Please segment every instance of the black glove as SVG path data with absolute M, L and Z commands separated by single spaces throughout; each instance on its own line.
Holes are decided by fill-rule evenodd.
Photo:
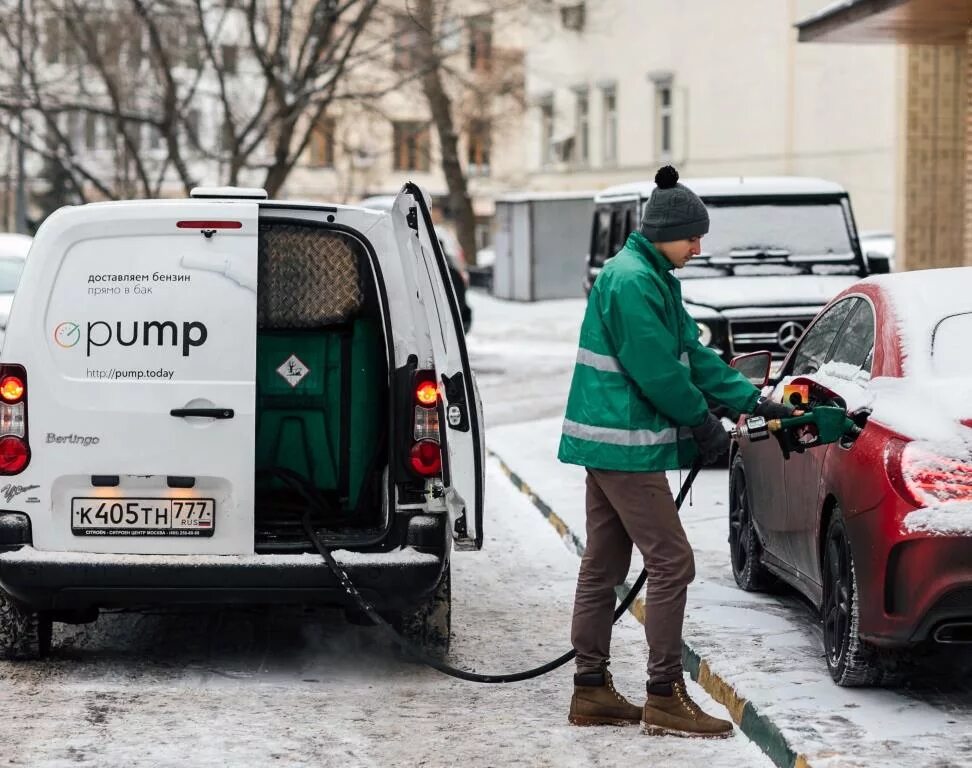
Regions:
M 793 417 L 794 407 L 767 399 L 763 399 L 758 403 L 753 412 L 753 415 L 762 417 L 768 420 L 787 418 Z
M 728 451 L 730 444 L 730 438 L 721 420 L 709 412 L 705 421 L 700 425 L 692 428 L 693 436 L 697 444 L 701 460 L 705 464 L 712 464 Z

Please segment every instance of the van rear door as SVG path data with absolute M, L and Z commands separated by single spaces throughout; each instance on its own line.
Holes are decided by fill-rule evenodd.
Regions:
M 441 250 L 423 194 L 417 185 L 408 182 L 396 199 L 392 215 L 403 253 L 414 255 L 421 299 L 429 326 L 436 370 L 439 377 L 445 422 L 446 498 L 454 540 L 459 549 L 480 549 L 483 541 L 484 467 L 485 449 L 481 403 L 469 363 L 458 302 L 451 280 L 448 263 Z
M 258 205 L 253 202 L 182 201 L 89 205 L 57 215 L 34 241 L 38 256 L 28 268 L 23 289 L 36 300 L 33 318 L 15 316 L 4 357 L 27 366 L 29 437 L 34 458 L 19 483 L 39 485 L 43 509 L 30 510 L 37 548 L 97 552 L 245 554 L 254 552 L 253 504 L 255 421 L 255 368 Z

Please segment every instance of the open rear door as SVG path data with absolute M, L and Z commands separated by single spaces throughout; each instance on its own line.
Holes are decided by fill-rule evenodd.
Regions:
M 439 377 L 445 425 L 442 430 L 444 439 L 444 476 L 447 505 L 456 546 L 460 549 L 480 549 L 483 541 L 484 469 L 485 450 L 481 403 L 470 367 L 458 302 L 452 284 L 447 261 L 435 236 L 430 213 L 423 194 L 417 185 L 408 182 L 396 199 L 393 214 L 395 227 L 406 253 L 413 256 L 421 300 L 428 320 L 436 370 Z

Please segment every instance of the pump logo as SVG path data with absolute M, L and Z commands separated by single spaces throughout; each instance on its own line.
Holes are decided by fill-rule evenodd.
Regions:
M 69 348 L 73 347 L 80 341 L 81 335 L 81 331 L 80 327 L 77 323 L 69 322 L 61 322 L 54 330 L 54 339 L 57 344 L 63 348 Z
M 172 347 L 180 349 L 183 357 L 188 357 L 192 349 L 204 345 L 208 337 L 208 329 L 204 323 L 196 321 L 177 323 L 173 321 L 90 321 L 83 326 L 73 322 L 62 322 L 56 326 L 53 333 L 55 342 L 64 349 L 75 347 L 84 337 L 87 357 L 91 357 L 93 349 L 114 345 L 125 347 Z

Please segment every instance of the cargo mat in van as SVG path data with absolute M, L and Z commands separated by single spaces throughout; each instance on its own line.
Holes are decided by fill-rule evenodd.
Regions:
M 315 527 L 337 534 L 365 534 L 381 526 L 381 477 L 385 465 L 389 394 L 386 354 L 376 289 L 364 247 L 352 237 L 316 226 L 284 222 L 260 224 L 258 293 L 255 546 L 257 552 L 314 551 L 299 521 L 307 502 L 272 474 L 278 470 L 289 470 L 307 479 L 320 497 Z

